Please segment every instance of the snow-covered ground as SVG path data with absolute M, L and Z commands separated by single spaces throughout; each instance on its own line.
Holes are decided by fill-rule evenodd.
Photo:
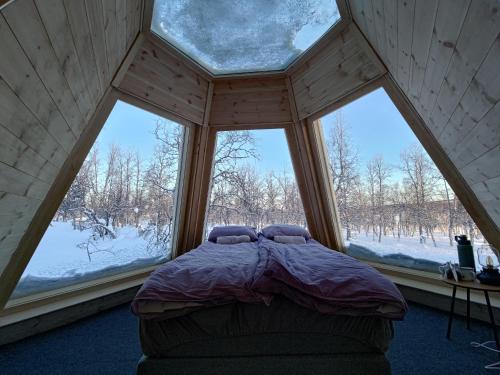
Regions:
M 13 295 L 13 299 L 30 294 L 62 287 L 159 263 L 169 259 L 171 254 L 157 248 L 147 248 L 147 240 L 139 236 L 136 227 L 115 228 L 116 239 L 97 240 L 98 249 L 91 248 L 90 260 L 86 250 L 77 245 L 85 242 L 89 236 L 89 231 L 74 230 L 71 222 L 53 221 L 49 227 L 23 274 Z M 437 248 L 429 238 L 425 244 L 419 243 L 418 237 L 403 237 L 399 239 L 389 236 L 383 237 L 380 243 L 370 235 L 363 234 L 357 234 L 347 242 L 349 254 L 362 259 L 436 272 L 438 265 L 448 261 L 459 262 L 456 246 L 450 246 L 448 238 L 444 235 L 436 235 Z M 483 243 L 476 240 L 475 248 Z
M 70 222 L 53 221 L 47 230 L 22 276 L 13 294 L 13 298 L 19 297 L 36 292 L 49 290 L 98 278 L 107 275 L 115 274 L 129 270 L 159 263 L 169 258 L 171 254 L 157 248 L 147 249 L 147 241 L 138 235 L 137 228 L 131 227 L 115 228 L 116 239 L 108 239 L 96 241 L 98 248 L 90 248 L 90 259 L 85 249 L 77 245 L 86 242 L 89 236 L 89 231 L 74 230 Z
M 397 264 L 398 260 L 403 264 L 400 265 L 410 267 L 414 263 L 426 264 L 423 269 L 432 270 L 437 272 L 436 264 L 441 264 L 450 261 L 458 263 L 458 255 L 456 245 L 450 246 L 448 237 L 440 234 L 435 234 L 436 243 L 436 247 L 430 238 L 427 238 L 426 242 L 421 244 L 418 237 L 403 237 L 399 239 L 397 237 L 387 236 L 382 237 L 382 241 L 379 243 L 377 238 L 373 239 L 372 235 L 367 236 L 364 234 L 357 234 L 349 241 L 345 241 L 349 249 L 348 251 L 351 255 L 366 258 L 370 258 L 373 254 L 373 260 L 384 262 L 384 260 L 389 259 L 391 264 Z M 484 243 L 476 239 L 474 246 L 475 249 Z M 368 251 L 361 254 L 359 250 L 367 249 Z M 477 266 L 477 253 L 475 256 Z

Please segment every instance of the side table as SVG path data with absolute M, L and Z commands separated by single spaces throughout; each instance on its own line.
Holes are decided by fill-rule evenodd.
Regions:
M 483 291 L 485 298 L 488 310 L 490 321 L 493 331 L 497 350 L 500 350 L 500 347 L 498 335 L 492 308 L 490 303 L 489 292 L 500 292 L 500 286 L 496 286 L 483 284 L 476 280 L 472 281 L 456 281 L 452 279 L 441 278 L 442 281 L 454 287 L 453 288 L 451 304 L 448 323 L 447 338 L 450 339 L 456 296 L 457 287 L 466 289 L 467 297 L 467 313 L 466 317 L 467 321 L 467 329 L 470 329 L 470 289 L 474 290 Z

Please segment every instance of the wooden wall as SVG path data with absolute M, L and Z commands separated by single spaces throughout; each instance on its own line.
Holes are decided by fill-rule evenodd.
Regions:
M 203 123 L 207 98 L 209 94 L 209 80 L 185 64 L 183 58 L 172 53 L 164 46 L 153 38 L 146 37 L 136 56 L 131 63 L 128 70 L 118 86 L 120 90 L 144 100 L 185 119 L 199 124 Z
M 376 0 L 349 0 L 355 22 L 384 62 L 393 78 L 404 92 L 432 133 L 495 223 L 498 238 L 500 223 L 500 2 L 492 0 L 477 1 L 463 0 L 431 0 L 427 1 L 407 0 L 380 1 Z
M 292 122 L 287 86 L 284 77 L 279 78 L 263 78 L 223 80 L 214 81 L 213 95 L 209 122 L 210 126 L 214 126 L 231 128 L 235 128 L 247 125 L 272 126 L 276 126 L 280 124 L 286 124 Z
M 290 74 L 294 94 L 299 118 L 303 119 L 314 114 L 327 107 L 349 93 L 353 92 L 369 82 L 384 74 L 386 70 L 378 61 L 355 25 L 351 24 L 331 40 L 325 47 L 314 54 L 302 65 Z
M 16 250 L 29 225 L 48 193 L 75 143 L 93 115 L 126 53 L 139 31 L 142 6 L 142 0 L 117 1 L 113 0 L 16 0 L 3 8 L 0 13 L 0 44 L 1 48 L 0 69 L 0 281 L 17 279 L 25 266 L 20 259 L 29 259 L 32 254 L 18 254 Z M 8 296 L 2 286 L 0 293 L 0 308 Z

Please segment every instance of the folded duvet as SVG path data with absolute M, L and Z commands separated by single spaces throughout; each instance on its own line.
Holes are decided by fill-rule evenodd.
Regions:
M 259 260 L 259 247 L 258 242 L 251 242 L 228 245 L 222 245 L 207 241 L 198 247 L 179 257 L 158 267 L 145 282 L 132 302 L 132 311 L 137 315 L 143 318 L 160 318 L 164 319 L 184 315 L 197 309 L 239 301 L 251 303 L 270 303 L 272 296 L 267 294 L 254 291 L 251 286 Z
M 308 241 L 306 245 L 288 244 L 283 244 L 264 238 L 259 243 L 260 260 L 252 286 L 253 291 L 264 294 L 278 294 L 283 295 L 300 305 L 325 313 L 359 316 L 380 316 L 392 319 L 402 319 L 408 309 L 406 302 L 394 283 L 372 267 L 337 251 L 333 251 L 313 240 Z
M 207 241 L 195 249 L 159 267 L 142 286 L 132 303 L 132 311 L 143 319 L 167 319 L 187 314 L 195 310 L 212 306 L 236 302 L 259 303 L 269 304 L 274 295 L 282 295 L 300 305 L 323 313 L 358 316 L 379 316 L 391 319 L 402 319 L 407 310 L 406 302 L 394 284 L 373 268 L 351 257 L 325 247 L 312 239 L 305 244 L 282 244 L 260 237 L 259 241 L 232 245 L 221 245 Z

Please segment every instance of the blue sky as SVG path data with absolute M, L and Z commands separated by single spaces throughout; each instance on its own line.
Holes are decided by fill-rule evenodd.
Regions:
M 345 106 L 341 109 L 351 137 L 352 142 L 356 147 L 358 151 L 360 165 L 363 166 L 374 156 L 378 154 L 382 154 L 386 162 L 393 164 L 398 164 L 400 160 L 400 153 L 410 145 L 419 142 L 414 134 L 406 122 L 385 92 L 382 88 L 381 88 Z M 335 112 L 322 118 L 325 136 L 328 136 L 329 130 L 334 122 Z
M 118 101 L 107 120 L 97 139 L 98 144 L 101 152 L 101 159 L 103 153 L 107 153 L 110 145 L 114 143 L 126 150 L 139 151 L 140 155 L 145 159 L 149 159 L 154 151 L 155 140 L 154 133 L 156 123 L 159 117 L 156 115 L 126 103 Z
M 386 161 L 391 164 L 397 164 L 402 150 L 406 148 L 411 144 L 418 142 L 415 136 L 383 89 L 379 89 L 353 102 L 342 108 L 344 119 L 348 126 L 352 140 L 358 151 L 362 171 L 367 161 L 377 154 L 382 153 Z M 158 116 L 123 102 L 118 102 L 98 137 L 98 143 L 103 153 L 113 142 L 125 149 L 138 150 L 144 159 L 148 159 L 152 154 L 155 142 L 153 133 Z M 280 129 L 258 130 L 252 131 L 256 140 L 255 144 L 261 160 L 255 162 L 255 166 L 262 169 L 264 174 L 270 170 L 281 172 L 285 169 L 292 172 L 292 166 L 284 130 Z M 328 132 L 334 121 L 335 113 L 322 117 L 325 135 L 328 136 Z

